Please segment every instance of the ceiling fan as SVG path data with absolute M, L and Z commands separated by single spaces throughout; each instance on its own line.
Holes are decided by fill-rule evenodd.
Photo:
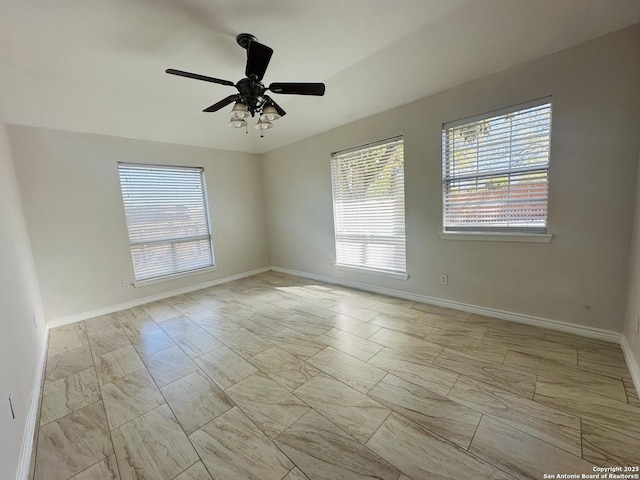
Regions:
M 261 83 L 273 53 L 273 49 L 258 42 L 255 36 L 247 33 L 241 33 L 236 38 L 237 43 L 243 48 L 247 50 L 247 58 L 244 78 L 235 83 L 230 81 L 174 69 L 167 69 L 166 73 L 219 84 L 236 88 L 239 92 L 225 98 L 203 110 L 205 112 L 215 112 L 235 101 L 231 114 L 230 127 L 241 128 L 247 125 L 245 118 L 258 114 L 260 118 L 255 128 L 261 131 L 272 128 L 272 122 L 287 114 L 266 92 L 270 91 L 277 94 L 307 95 L 322 96 L 325 92 L 325 85 L 321 83 L 301 83 L 281 82 L 271 83 L 267 88 Z

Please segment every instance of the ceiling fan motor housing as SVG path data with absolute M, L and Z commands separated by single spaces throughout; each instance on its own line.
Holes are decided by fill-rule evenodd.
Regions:
M 264 93 L 266 89 L 260 81 L 252 78 L 245 78 L 237 82 L 236 86 L 239 92 L 240 100 L 247 108 L 253 117 L 254 115 L 262 109 L 266 100 Z

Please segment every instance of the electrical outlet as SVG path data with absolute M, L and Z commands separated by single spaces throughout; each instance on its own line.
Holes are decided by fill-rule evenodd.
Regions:
M 446 274 L 441 274 L 440 277 L 440 284 L 443 285 L 448 285 L 448 275 Z
M 260 257 L 259 253 L 258 255 L 257 253 L 254 257 L 254 261 L 258 261 Z
M 12 419 L 16 420 L 15 419 L 15 414 L 12 402 L 12 398 L 13 394 L 11 392 L 9 395 L 9 404 L 12 417 Z
M 122 284 L 122 289 L 125 290 L 129 289 L 131 285 L 129 281 L 123 281 Z

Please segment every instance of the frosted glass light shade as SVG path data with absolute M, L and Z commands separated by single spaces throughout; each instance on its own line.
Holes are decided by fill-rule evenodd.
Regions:
M 256 129 L 259 130 L 265 130 L 273 128 L 273 124 L 271 122 L 262 120 L 262 117 L 255 126 Z
M 234 105 L 230 113 L 232 118 L 238 118 L 240 119 L 245 118 L 250 116 L 250 114 L 247 108 L 242 102 L 238 101 L 234 104 Z
M 261 117 L 260 115 L 260 120 L 266 121 L 268 122 L 272 122 L 281 118 L 281 117 L 274 106 L 273 105 L 269 105 L 264 108 Z
M 231 118 L 231 119 L 228 124 L 229 127 L 234 128 L 241 128 L 246 126 L 247 125 L 246 121 L 242 118 Z

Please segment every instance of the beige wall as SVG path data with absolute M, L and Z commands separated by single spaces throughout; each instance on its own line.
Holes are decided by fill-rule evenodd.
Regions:
M 4 123 L 0 123 L 0 349 L 0 479 L 14 479 L 16 475 L 34 384 L 45 328 L 39 291 L 13 163 Z M 7 400 L 12 392 L 16 419 L 12 418 Z
M 417 102 L 352 123 L 264 155 L 265 188 L 272 264 L 281 267 L 485 307 L 617 331 L 622 330 L 640 124 L 640 28 L 634 27 L 526 64 L 461 86 Z M 549 230 L 554 236 L 549 245 L 441 240 L 441 123 L 549 95 L 553 95 L 553 128 L 551 146 Z M 331 152 L 401 134 L 405 139 L 406 215 L 408 281 L 334 270 L 330 262 L 334 254 L 330 161 Z M 449 286 L 439 285 L 439 273 L 449 274 Z
M 262 166 L 258 155 L 241 153 L 47 129 L 10 125 L 8 129 L 29 233 L 48 322 L 112 306 L 270 265 L 263 199 Z M 117 169 L 117 161 L 205 167 L 215 257 L 219 270 L 137 288 L 122 290 L 122 281 L 134 278 L 128 243 L 124 212 Z
M 631 362 L 635 363 L 636 372 L 640 372 L 640 260 L 640 193 L 640 169 L 639 167 L 637 186 L 636 200 L 633 225 L 633 233 L 631 245 L 631 252 L 629 264 L 629 277 L 627 295 L 627 299 L 623 334 L 629 347 L 627 354 L 631 354 L 633 358 L 627 360 L 631 369 Z M 640 384 L 636 383 L 636 388 L 640 391 Z M 640 381 L 640 378 L 636 378 L 635 381 Z

